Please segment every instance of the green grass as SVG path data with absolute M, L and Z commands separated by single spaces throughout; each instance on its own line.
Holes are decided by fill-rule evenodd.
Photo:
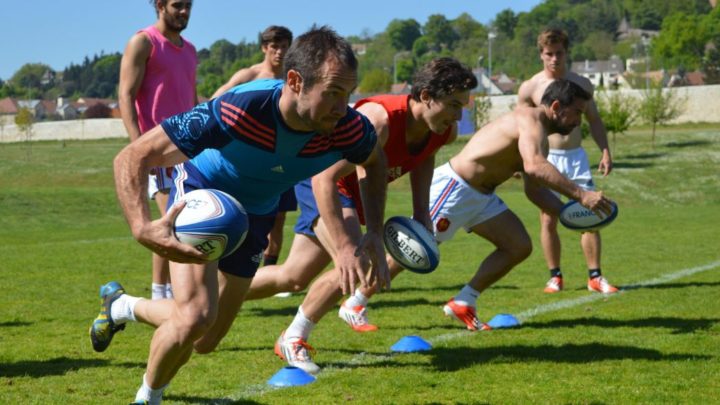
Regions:
M 438 271 L 424 276 L 407 273 L 397 278 L 392 292 L 379 295 L 371 302 L 371 320 L 382 328 L 375 334 L 355 334 L 331 313 L 315 330 L 310 341 L 318 350 L 315 360 L 325 369 L 312 385 L 271 391 L 265 383 L 284 364 L 271 353 L 275 338 L 290 322 L 303 296 L 248 302 L 216 353 L 192 358 L 166 391 L 166 403 L 446 403 L 717 403 L 720 386 L 720 262 L 718 228 L 720 224 L 720 131 L 715 126 L 662 128 L 655 150 L 650 148 L 650 134 L 644 128 L 619 137 L 615 149 L 615 170 L 607 179 L 597 178 L 598 185 L 621 206 L 617 221 L 603 231 L 603 270 L 611 281 L 627 289 L 607 299 L 585 291 L 586 272 L 576 233 L 561 230 L 566 291 L 551 296 L 541 293 L 547 274 L 540 249 L 479 298 L 479 316 L 486 320 L 498 313 L 512 313 L 524 317 L 522 328 L 471 334 L 441 315 L 441 305 L 467 282 L 491 247 L 487 242 L 463 233 L 441 247 L 442 261 Z M 86 330 L 98 307 L 97 287 L 110 279 L 119 279 L 132 294 L 149 296 L 150 253 L 132 240 L 113 193 L 111 160 L 124 143 L 120 140 L 0 145 L 0 403 L 126 403 L 133 398 L 144 370 L 152 329 L 142 325 L 128 325 L 105 354 L 93 353 Z M 519 215 L 537 244 L 538 212 L 523 196 L 520 181 L 512 180 L 498 191 L 502 198 Z M 433 351 L 421 354 L 392 355 L 388 348 L 402 336 L 418 334 L 433 343 Z M 391 186 L 387 215 L 408 214 L 410 194 L 406 178 Z M 462 139 L 442 152 L 436 163 L 442 163 L 465 143 Z M 295 214 L 286 223 L 286 249 L 289 245 Z M 597 162 L 596 147 L 586 143 L 592 161 Z M 565 309 L 532 311 L 565 303 Z M 708 269 L 678 274 L 710 264 Z

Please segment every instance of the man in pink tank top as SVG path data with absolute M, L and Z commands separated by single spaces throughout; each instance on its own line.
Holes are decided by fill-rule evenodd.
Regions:
M 151 0 L 157 15 L 156 24 L 140 30 L 129 40 L 122 58 L 119 85 L 119 103 L 122 119 L 131 142 L 170 116 L 189 110 L 198 102 L 195 88 L 196 78 L 197 57 L 195 47 L 179 34 L 187 27 L 190 16 L 192 0 Z M 155 168 L 150 176 L 148 190 L 149 197 L 155 199 L 161 214 L 165 215 L 172 172 L 172 168 Z M 167 260 L 153 253 L 152 299 L 172 298 Z

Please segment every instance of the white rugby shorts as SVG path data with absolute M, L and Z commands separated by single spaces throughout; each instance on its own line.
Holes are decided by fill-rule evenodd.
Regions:
M 148 198 L 154 200 L 156 193 L 160 191 L 169 191 L 171 187 L 173 180 L 172 176 L 174 167 L 164 168 L 160 167 L 156 167 L 155 170 L 156 174 L 149 174 L 148 179 Z
M 562 174 L 584 190 L 594 191 L 595 187 L 592 176 L 587 155 L 583 147 L 567 150 L 557 149 L 550 149 L 547 160 Z
M 472 227 L 496 216 L 508 209 L 504 202 L 494 193 L 490 194 L 484 194 L 473 188 L 455 173 L 450 164 L 446 163 L 434 170 L 430 194 L 430 216 L 433 222 L 435 237 L 439 242 L 450 240 L 457 230 L 461 227 L 470 232 Z

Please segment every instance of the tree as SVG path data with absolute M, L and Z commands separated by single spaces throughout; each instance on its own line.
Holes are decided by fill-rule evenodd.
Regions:
M 459 35 L 455 31 L 449 21 L 441 14 L 434 14 L 429 16 L 427 21 L 423 28 L 423 32 L 435 49 L 439 50 L 443 47 L 452 47 L 455 41 L 459 39 Z
M 33 115 L 31 111 L 26 107 L 20 107 L 16 116 L 14 120 L 16 125 L 21 132 L 25 134 L 25 140 L 28 146 L 28 158 L 31 151 L 30 146 L 30 142 L 32 137 Z
M 411 50 L 416 39 L 422 35 L 420 30 L 421 26 L 416 20 L 412 19 L 401 20 L 399 19 L 394 19 L 387 25 L 386 32 L 390 39 L 391 44 L 393 48 L 399 51 L 404 51 Z
M 385 93 L 389 91 L 391 87 L 392 78 L 388 72 L 382 69 L 373 69 L 365 74 L 358 87 L 359 91 L 362 93 Z
M 677 13 L 667 17 L 663 20 L 662 29 L 659 35 L 652 40 L 652 48 L 653 58 L 663 60 L 672 66 L 683 65 L 688 69 L 693 70 L 699 67 L 705 52 L 705 46 L 709 39 L 709 34 L 701 16 L 681 13 Z
M 644 91 L 638 114 L 645 122 L 652 125 L 652 132 L 651 143 L 653 150 L 655 146 L 656 125 L 664 125 L 681 115 L 685 109 L 687 99 L 678 95 L 674 90 L 664 90 L 658 85 Z
M 596 94 L 595 100 L 602 120 L 608 132 L 612 133 L 613 154 L 615 153 L 616 143 L 616 133 L 624 134 L 637 118 L 637 100 L 631 96 L 625 96 L 619 91 L 604 91 Z
M 493 25 L 498 33 L 502 34 L 510 39 L 514 39 L 515 28 L 518 23 L 518 16 L 510 9 L 505 9 L 496 15 Z

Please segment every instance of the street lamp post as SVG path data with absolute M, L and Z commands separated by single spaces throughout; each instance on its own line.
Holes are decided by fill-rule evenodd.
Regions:
M 483 55 L 479 55 L 477 59 L 477 68 L 479 80 L 478 80 L 480 88 L 481 91 L 485 92 L 485 87 L 482 79 L 483 77 L 483 73 L 482 64 L 484 57 Z
M 409 51 L 403 51 L 396 53 L 393 57 L 393 84 L 397 84 L 397 61 L 399 56 L 404 56 L 409 53 L 407 52 Z
M 492 83 L 491 79 L 492 73 L 492 40 L 497 36 L 495 32 L 491 30 L 491 31 L 488 32 L 488 78 Z
M 650 38 L 645 35 L 641 37 L 642 42 L 645 53 L 646 75 L 646 91 L 649 90 L 650 85 L 649 84 L 650 80 L 649 73 L 649 69 L 650 61 L 649 52 Z

